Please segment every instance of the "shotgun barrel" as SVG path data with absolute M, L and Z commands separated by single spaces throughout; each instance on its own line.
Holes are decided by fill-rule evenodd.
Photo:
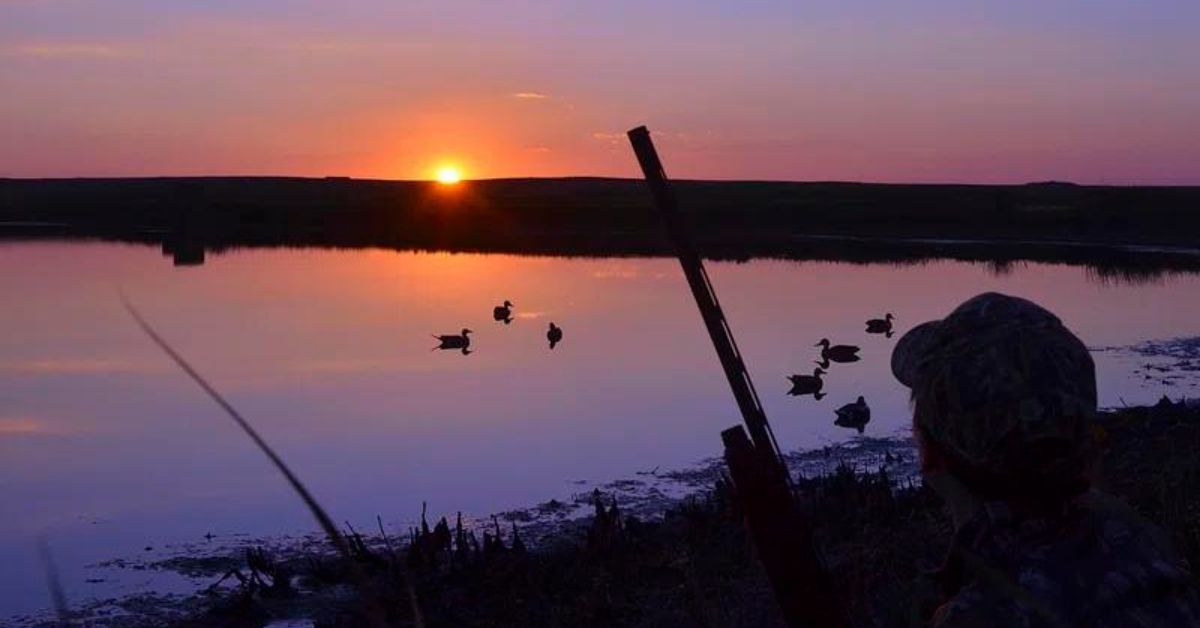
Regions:
M 754 387 L 699 254 L 689 236 L 687 227 L 648 130 L 644 126 L 629 130 L 628 135 L 678 257 L 689 286 L 697 304 L 755 448 L 779 465 L 783 465 L 782 456 Z
M 848 628 L 849 622 L 835 598 L 831 581 L 814 543 L 812 531 L 795 499 L 786 465 L 700 256 L 694 244 L 647 128 L 643 126 L 629 130 L 628 136 L 662 218 L 746 426 L 734 426 L 722 432 L 726 461 L 748 530 L 780 606 L 784 619 L 790 627 Z

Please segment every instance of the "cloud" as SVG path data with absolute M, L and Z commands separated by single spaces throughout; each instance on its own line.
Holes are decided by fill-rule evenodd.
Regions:
M 622 143 L 626 141 L 627 137 L 626 133 L 593 132 L 590 136 L 594 139 L 612 144 Z M 651 131 L 652 138 L 683 140 L 687 139 L 691 136 L 683 132 Z
M 264 47 L 285 52 L 294 52 L 337 55 L 346 54 L 381 53 L 400 52 L 430 48 L 432 46 L 425 42 L 370 41 L 350 40 L 317 40 L 313 41 L 293 40 L 282 42 L 271 42 L 263 44 Z
M 531 320 L 545 317 L 549 313 L 538 311 L 531 312 L 519 312 L 516 314 L 516 318 L 521 319 L 526 319 Z
M 639 271 L 633 268 L 617 266 L 598 270 L 592 272 L 591 277 L 599 279 L 634 279 L 640 277 Z
M 0 362 L 0 373 L 27 375 L 90 374 L 133 373 L 139 373 L 150 372 L 155 370 L 147 365 L 125 360 L 111 359 L 68 358 L 64 359 L 45 359 L 8 362 Z
M 626 135 L 620 133 L 594 132 L 590 136 L 595 140 L 599 141 L 613 147 L 621 145 L 626 139 Z
M 290 362 L 282 365 L 286 375 L 281 378 L 270 376 L 261 379 L 258 384 L 266 383 L 273 386 L 281 382 L 290 383 L 290 378 L 296 376 L 313 378 L 410 372 L 417 373 L 456 369 L 452 363 L 426 359 L 426 353 L 420 353 L 408 359 L 397 359 L 393 358 L 381 359 L 370 358 L 324 359 L 304 359 Z M 431 348 L 435 341 L 431 340 Z
M 545 146 L 527 146 L 524 150 L 535 153 L 547 153 L 552 152 L 552 148 Z
M 103 44 L 63 43 L 38 43 L 10 46 L 5 49 L 6 53 L 12 56 L 17 56 L 35 58 L 60 59 L 76 58 L 107 59 L 133 56 L 130 49 Z
M 327 360 L 312 360 L 299 362 L 288 365 L 287 369 L 294 373 L 317 374 L 335 374 L 377 372 L 396 370 L 398 363 L 393 360 L 351 359 L 344 360 L 331 359 Z
M 510 96 L 514 98 L 524 100 L 541 100 L 549 98 L 547 94 L 539 92 L 516 92 Z
M 42 421 L 27 417 L 0 417 L 0 437 L 11 436 L 35 436 L 64 434 L 68 431 L 49 426 Z

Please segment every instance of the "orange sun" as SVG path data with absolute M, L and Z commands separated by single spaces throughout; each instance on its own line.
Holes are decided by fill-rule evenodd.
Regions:
M 454 166 L 444 166 L 437 169 L 436 178 L 438 182 L 444 185 L 451 185 L 459 183 L 462 178 L 460 170 Z

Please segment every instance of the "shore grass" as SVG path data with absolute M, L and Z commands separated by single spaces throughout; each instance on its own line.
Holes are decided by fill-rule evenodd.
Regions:
M 395 626 L 414 625 L 402 603 L 411 594 L 398 583 L 401 570 L 411 577 L 426 625 L 467 627 L 530 626 L 680 626 L 717 627 L 782 626 L 773 597 L 741 524 L 736 502 L 720 481 L 712 489 L 668 510 L 662 518 L 640 519 L 626 515 L 605 496 L 597 495 L 594 515 L 529 549 L 517 529 L 496 524 L 480 537 L 449 522 L 427 523 L 404 540 L 348 533 L 358 566 L 372 577 L 377 589 L 397 602 L 391 620 Z M 799 479 L 797 485 L 836 583 L 835 588 L 858 626 L 916 626 L 938 595 L 926 573 L 940 562 L 952 530 L 938 497 L 920 484 L 897 485 L 886 469 L 864 474 L 842 466 L 826 476 Z M 1162 525 L 1191 565 L 1200 564 L 1200 495 L 1194 489 L 1200 474 L 1200 409 L 1166 404 L 1104 413 L 1099 424 L 1104 446 L 1099 487 L 1127 500 L 1146 517 Z M 113 625 L 230 626 L 263 626 L 269 619 L 304 618 L 320 626 L 357 627 L 366 621 L 343 560 L 324 554 L 302 552 L 277 559 L 260 552 L 229 560 L 236 586 L 216 588 L 187 602 L 187 616 Z

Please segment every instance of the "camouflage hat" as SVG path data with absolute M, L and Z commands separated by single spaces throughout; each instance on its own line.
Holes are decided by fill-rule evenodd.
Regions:
M 892 354 L 892 370 L 897 379 L 912 390 L 917 405 L 916 426 L 958 465 L 994 478 L 1035 478 L 1080 473 L 1085 454 L 1089 424 L 1095 415 L 1097 402 L 1094 364 L 1086 347 L 1055 315 L 1028 300 L 995 293 L 984 293 L 964 302 L 944 319 L 922 324 L 901 337 Z

